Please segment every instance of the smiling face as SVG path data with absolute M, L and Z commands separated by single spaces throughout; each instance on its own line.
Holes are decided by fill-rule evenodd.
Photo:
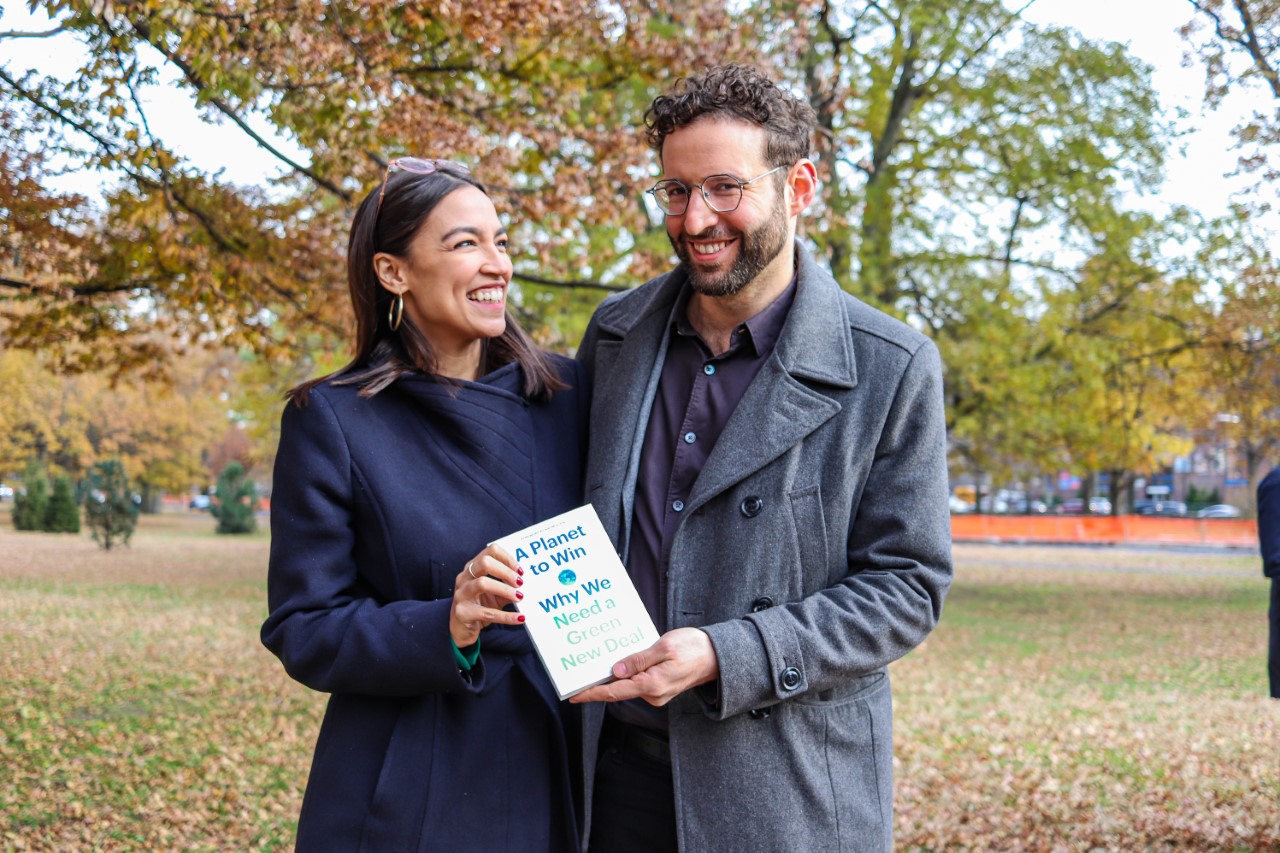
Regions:
M 741 202 L 735 211 L 724 213 L 713 211 L 697 189 L 693 189 L 685 214 L 665 217 L 669 239 L 688 272 L 690 285 L 699 294 L 716 297 L 733 295 L 749 290 L 776 294 L 791 280 L 793 257 L 792 242 L 793 228 L 785 187 L 785 171 L 745 186 Z M 774 166 L 765 160 L 767 130 L 754 124 L 721 118 L 703 118 L 671 132 L 662 143 L 663 177 L 677 179 L 691 187 L 713 175 L 728 174 L 746 182 Z
M 506 329 L 505 301 L 513 269 L 507 250 L 506 232 L 489 197 L 475 187 L 463 186 L 442 199 L 412 238 L 404 257 L 381 253 L 374 256 L 375 270 L 383 287 L 404 297 L 404 312 L 429 340 L 436 354 L 439 374 L 454 378 L 475 379 L 479 371 L 482 339 L 500 336 Z

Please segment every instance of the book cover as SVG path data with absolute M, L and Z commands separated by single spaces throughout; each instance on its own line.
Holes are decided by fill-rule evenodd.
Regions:
M 524 569 L 523 601 L 517 603 L 535 647 L 561 699 L 610 679 L 613 663 L 656 642 L 659 634 L 592 506 L 588 504 L 496 540 Z

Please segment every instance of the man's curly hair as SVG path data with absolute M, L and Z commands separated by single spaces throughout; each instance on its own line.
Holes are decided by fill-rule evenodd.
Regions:
M 766 158 L 770 166 L 789 165 L 810 156 L 811 135 L 817 118 L 809 104 L 785 91 L 756 68 L 729 64 L 709 68 L 704 73 L 680 79 L 669 93 L 657 97 L 645 114 L 647 140 L 660 157 L 665 138 L 674 131 L 705 117 L 740 120 L 766 128 L 768 135 Z

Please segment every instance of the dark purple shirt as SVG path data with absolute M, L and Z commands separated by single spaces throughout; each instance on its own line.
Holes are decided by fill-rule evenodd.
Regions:
M 627 569 L 660 634 L 670 629 L 666 609 L 666 579 L 672 540 L 694 484 L 730 416 L 750 384 L 773 351 L 794 298 L 797 283 L 794 278 L 786 290 L 758 314 L 738 326 L 731 335 L 729 350 L 714 356 L 686 318 L 690 289 L 684 289 L 673 310 L 674 326 L 644 438 L 639 465 Z M 639 699 L 610 706 L 617 718 L 639 725 L 666 730 L 666 712 Z

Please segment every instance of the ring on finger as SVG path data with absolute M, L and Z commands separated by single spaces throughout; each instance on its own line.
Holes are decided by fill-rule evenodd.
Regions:
M 473 578 L 477 579 L 480 577 L 474 573 L 473 569 L 473 565 L 474 561 L 469 561 L 465 567 L 467 571 Z

